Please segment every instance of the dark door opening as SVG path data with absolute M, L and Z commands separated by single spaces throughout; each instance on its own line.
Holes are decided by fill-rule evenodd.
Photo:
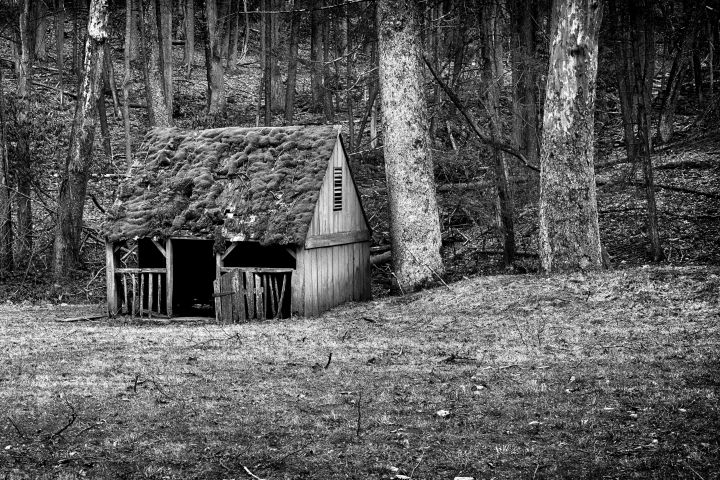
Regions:
M 215 257 L 213 249 L 214 242 L 210 240 L 193 240 L 173 239 L 173 316 L 195 316 L 210 317 L 214 316 L 213 297 L 213 282 L 215 278 Z

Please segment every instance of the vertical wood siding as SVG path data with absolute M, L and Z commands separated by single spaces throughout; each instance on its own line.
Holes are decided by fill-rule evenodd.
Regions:
M 370 299 L 370 262 L 369 242 L 361 242 L 330 247 L 303 250 L 298 259 L 302 256 L 304 268 L 302 274 L 304 281 L 304 315 L 309 316 L 315 316 L 328 309 L 348 301 L 358 301 Z M 298 294 L 294 293 L 296 299 Z

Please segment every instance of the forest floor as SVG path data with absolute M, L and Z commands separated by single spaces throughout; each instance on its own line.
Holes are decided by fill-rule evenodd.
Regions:
M 61 322 L 57 320 L 102 311 L 102 306 L 0 306 L 0 478 L 203 478 L 325 478 L 429 479 L 462 477 L 487 478 L 720 478 L 720 267 L 661 267 L 632 268 L 584 275 L 502 275 L 470 279 L 418 293 L 336 308 L 319 317 L 224 326 L 189 320 Z

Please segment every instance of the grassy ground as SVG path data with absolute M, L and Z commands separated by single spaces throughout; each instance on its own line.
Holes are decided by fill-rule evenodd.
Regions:
M 607 272 L 585 276 L 503 276 L 472 279 L 429 291 L 336 309 L 319 318 L 224 326 L 187 322 L 53 322 L 58 317 L 77 315 L 82 308 L 0 307 L 0 478 L 252 478 L 384 478 L 443 479 L 464 476 L 478 478 L 719 478 L 720 384 L 720 268 L 670 267 Z

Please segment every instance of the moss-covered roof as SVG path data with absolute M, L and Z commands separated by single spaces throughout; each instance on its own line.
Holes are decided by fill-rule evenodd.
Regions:
M 148 132 L 132 166 L 129 176 L 120 186 L 118 197 L 103 225 L 103 234 L 111 241 L 142 237 L 186 236 L 244 241 L 257 241 L 263 244 L 300 244 L 304 242 L 338 133 L 334 126 L 300 126 L 302 127 L 226 128 L 197 131 L 187 131 L 175 128 L 154 128 Z

